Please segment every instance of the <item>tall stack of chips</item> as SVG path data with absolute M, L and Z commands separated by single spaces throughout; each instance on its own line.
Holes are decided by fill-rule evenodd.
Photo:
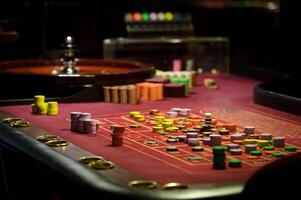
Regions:
M 127 85 L 126 90 L 127 88 L 128 102 L 130 104 L 137 104 L 137 99 L 136 86 L 134 85 Z
M 114 86 L 110 88 L 111 99 L 112 103 L 117 103 L 115 104 L 119 103 L 119 95 L 118 91 L 119 87 L 115 86 Z
M 122 104 L 127 104 L 128 102 L 127 87 L 125 86 L 121 86 L 118 88 L 119 102 Z
M 104 102 L 108 103 L 112 102 L 111 103 L 133 104 L 137 104 L 137 100 L 136 87 L 135 85 L 121 85 L 119 86 L 107 86 L 103 87 L 104 101 Z
M 71 131 L 76 132 L 77 130 L 77 124 L 79 117 L 81 113 L 82 112 L 72 112 L 70 113 L 71 123 Z
M 84 122 L 86 119 L 90 119 L 91 118 L 91 114 L 89 113 L 82 113 L 78 116 L 77 125 L 77 129 L 76 127 L 77 132 L 81 133 L 85 133 Z
M 41 95 L 35 95 L 34 98 L 35 98 L 35 102 L 32 104 L 31 105 L 32 109 L 32 113 L 34 114 L 47 115 L 53 116 L 57 115 L 59 110 L 58 106 L 58 102 L 54 101 L 49 102 L 45 102 L 45 96 Z
M 159 83 L 141 82 L 143 83 L 140 83 L 136 84 L 137 90 L 137 97 L 138 99 L 143 101 L 154 100 L 162 100 L 163 98 L 163 84 Z
M 226 167 L 226 157 L 225 150 L 226 152 L 226 147 L 220 146 L 214 146 L 213 149 L 213 168 L 216 169 L 225 169 Z
M 111 102 L 110 87 L 103 87 L 104 91 L 104 102 L 108 103 Z
M 114 125 L 113 128 L 111 136 L 112 136 L 112 146 L 122 146 L 123 144 L 123 134 L 125 130 L 125 127 L 121 125 Z

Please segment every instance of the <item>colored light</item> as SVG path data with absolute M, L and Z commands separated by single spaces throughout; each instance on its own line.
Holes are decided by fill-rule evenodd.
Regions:
M 124 17 L 125 21 L 127 22 L 131 22 L 133 19 L 133 17 L 131 13 L 126 13 Z
M 165 14 L 163 12 L 159 12 L 157 15 L 159 21 L 164 21 L 165 19 Z
M 182 20 L 183 17 L 181 13 L 177 12 L 174 13 L 174 18 L 177 22 L 178 21 Z
M 156 21 L 157 19 L 157 14 L 153 12 L 151 14 L 150 12 L 150 17 L 151 21 Z
M 142 20 L 145 21 L 149 21 L 150 17 L 149 13 L 145 12 L 143 12 L 142 15 Z
M 169 12 L 166 12 L 165 14 L 165 18 L 167 21 L 171 21 L 175 18 L 174 17 L 173 13 Z
M 137 12 L 135 12 L 133 16 L 134 21 L 140 22 L 142 18 L 141 13 Z

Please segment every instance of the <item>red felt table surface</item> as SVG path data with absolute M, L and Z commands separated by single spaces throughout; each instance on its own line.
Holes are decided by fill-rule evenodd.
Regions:
M 200 111 L 204 111 L 212 112 L 213 116 L 221 120 L 236 124 L 240 126 L 253 125 L 258 132 L 268 132 L 274 135 L 282 135 L 286 137 L 286 143 L 294 145 L 301 146 L 301 137 L 299 133 L 301 129 L 301 117 L 253 104 L 252 97 L 253 87 L 259 82 L 253 80 L 231 75 L 210 76 L 215 79 L 219 87 L 217 90 L 209 90 L 202 85 L 204 78 L 208 78 L 209 75 L 200 75 L 198 78 L 199 85 L 193 88 L 189 97 L 183 98 L 170 98 L 160 101 L 150 101 L 135 105 L 111 104 L 98 102 L 90 103 L 80 103 L 60 104 L 59 116 L 51 116 L 31 115 L 31 105 L 13 106 L 0 107 L 1 109 L 15 116 L 23 118 L 37 126 L 63 138 L 83 149 L 112 161 L 121 167 L 144 179 L 156 180 L 161 183 L 172 182 L 179 182 L 189 184 L 238 181 L 245 181 L 261 166 L 273 159 L 262 158 L 253 160 L 243 159 L 243 167 L 238 169 L 230 168 L 229 167 L 225 170 L 212 170 L 212 164 L 194 165 L 183 161 L 182 157 L 184 157 L 188 151 L 186 146 L 175 156 L 167 153 L 162 149 L 158 148 L 155 150 L 126 139 L 125 144 L 121 147 L 112 147 L 108 131 L 106 131 L 106 127 L 101 128 L 97 134 L 89 135 L 78 134 L 70 131 L 70 113 L 75 111 L 92 113 L 92 118 L 118 120 L 122 116 L 127 116 L 130 111 L 141 111 L 145 112 L 154 108 L 161 110 L 166 111 L 173 107 L 192 108 L 193 114 L 199 114 Z M 127 133 L 132 136 L 136 133 Z

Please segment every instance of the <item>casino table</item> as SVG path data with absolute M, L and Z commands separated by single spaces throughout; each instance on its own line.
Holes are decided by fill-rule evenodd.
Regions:
M 81 195 L 86 197 L 90 194 L 100 195 L 109 199 L 129 198 L 134 199 L 190 199 L 223 198 L 229 197 L 238 198 L 249 178 L 260 168 L 278 158 L 271 157 L 268 153 L 261 156 L 242 156 L 234 157 L 243 160 L 241 168 L 231 168 L 227 166 L 226 169 L 218 170 L 212 168 L 212 155 L 211 148 L 204 145 L 205 151 L 193 153 L 186 143 L 169 144 L 165 142 L 165 136 L 155 135 L 150 131 L 150 127 L 142 123 L 139 128 L 126 128 L 123 146 L 112 147 L 110 124 L 122 124 L 129 125 L 136 122 L 128 115 L 132 111 L 139 111 L 147 115 L 150 109 L 158 109 L 163 113 L 175 107 L 182 108 L 191 108 L 191 114 L 202 117 L 205 112 L 211 112 L 213 117 L 219 121 L 236 124 L 239 130 L 243 127 L 253 125 L 256 129 L 256 133 L 271 133 L 276 136 L 285 136 L 287 145 L 301 146 L 301 139 L 299 133 L 301 129 L 301 117 L 259 105 L 253 104 L 253 89 L 260 81 L 233 75 L 225 75 L 199 74 L 196 86 L 192 88 L 189 96 L 184 98 L 166 98 L 160 101 L 151 101 L 141 102 L 136 105 L 96 102 L 60 103 L 58 116 L 36 115 L 31 114 L 31 105 L 14 105 L 1 107 L 0 118 L 15 117 L 22 118 L 30 122 L 31 126 L 26 128 L 12 128 L 0 122 L 0 137 L 3 149 L 11 149 L 27 156 L 30 160 L 34 160 L 50 171 L 60 174 L 61 181 L 53 181 L 51 177 L 47 176 L 48 179 L 39 180 L 42 185 L 48 180 L 53 188 L 65 179 L 69 180 L 70 192 L 77 197 Z M 101 124 L 96 134 L 78 134 L 70 130 L 70 112 L 91 112 L 92 118 L 100 120 Z M 83 164 L 79 163 L 79 158 L 92 155 L 99 156 L 115 164 L 115 168 L 107 170 L 98 170 L 92 169 Z M 50 147 L 36 140 L 37 135 L 56 135 L 69 142 L 69 146 L 59 147 Z M 129 186 L 129 183 L 134 180 L 142 180 L 155 181 L 158 185 L 154 190 L 147 186 L 141 189 Z M 213 78 L 219 87 L 214 90 L 210 90 L 203 85 L 204 78 Z M 171 145 L 178 146 L 179 152 L 167 152 L 165 148 Z M 159 141 L 158 146 L 150 146 L 144 142 L 150 139 Z M 287 156 L 292 153 L 277 148 Z M 189 157 L 201 157 L 199 160 L 189 159 Z M 71 186 L 70 182 L 76 183 L 76 187 Z M 227 159 L 234 158 L 227 154 Z M 63 185 L 63 190 L 69 186 Z

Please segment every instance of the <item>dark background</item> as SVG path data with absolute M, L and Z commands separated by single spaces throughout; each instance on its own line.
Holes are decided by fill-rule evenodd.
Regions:
M 197 4 L 203 0 L 103 0 L 99 1 L 93 0 L 54 0 L 50 1 L 8 0 L 0 0 L 0 24 L 4 29 L 18 31 L 19 39 L 14 43 L 0 43 L 0 60 L 43 57 L 53 55 L 62 48 L 65 36 L 74 35 L 79 57 L 102 57 L 102 40 L 111 37 L 127 37 L 123 18 L 124 12 L 137 11 L 173 11 L 188 12 L 192 14 L 193 22 L 197 36 L 224 36 L 230 38 L 230 68 L 232 72 L 248 75 L 251 69 L 252 73 L 258 73 L 262 70 L 269 70 L 287 74 L 294 76 L 298 62 L 298 54 L 293 48 L 298 47 L 299 38 L 297 32 L 298 23 L 295 14 L 297 10 L 296 1 L 280 1 L 280 10 L 276 11 L 250 6 L 218 8 L 210 8 Z

